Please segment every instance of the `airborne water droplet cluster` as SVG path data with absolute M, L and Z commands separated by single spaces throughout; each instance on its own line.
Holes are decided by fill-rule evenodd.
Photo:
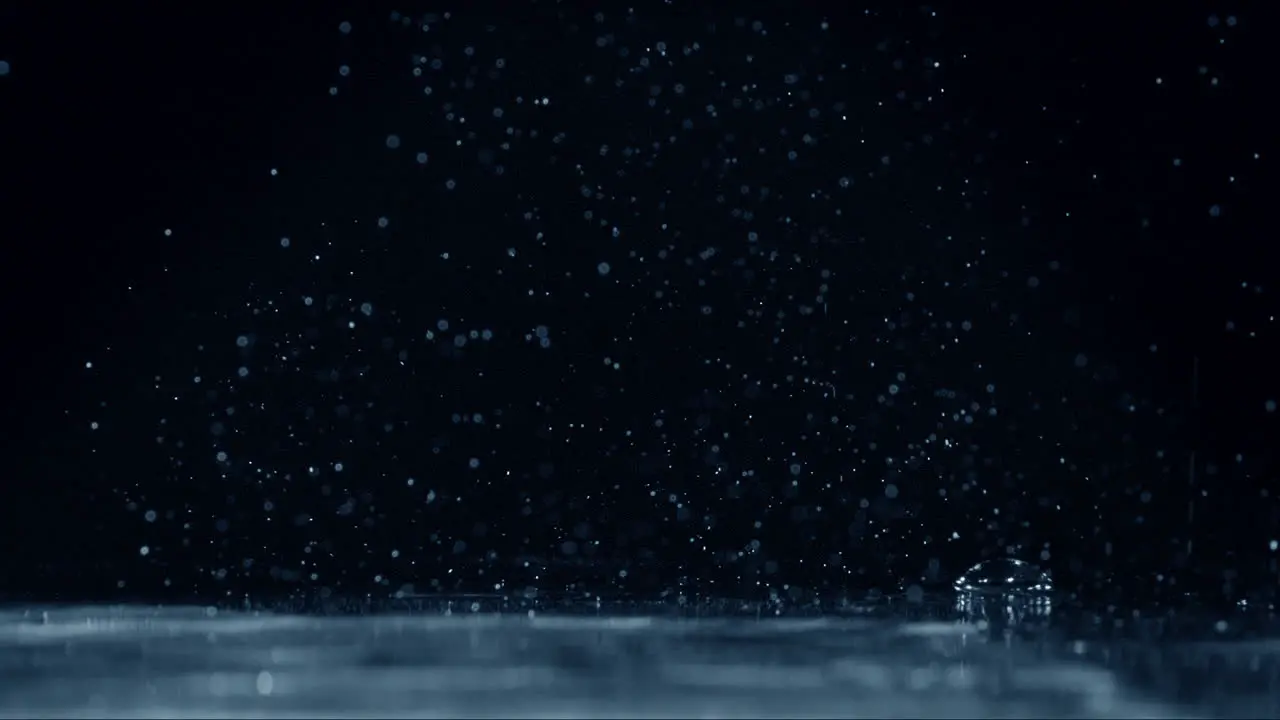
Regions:
M 1052 579 L 1048 574 L 1027 562 L 1015 559 L 1002 558 L 984 561 L 974 566 L 956 580 L 954 584 L 956 590 L 963 592 L 1002 593 L 1030 593 L 1051 592 L 1053 588 Z

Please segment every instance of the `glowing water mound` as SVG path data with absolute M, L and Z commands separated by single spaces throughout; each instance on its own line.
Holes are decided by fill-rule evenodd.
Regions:
M 1052 577 L 1037 567 L 1021 560 L 1003 558 L 984 561 L 974 566 L 954 581 L 954 586 L 957 591 L 972 593 L 1027 594 L 1049 593 L 1053 591 Z

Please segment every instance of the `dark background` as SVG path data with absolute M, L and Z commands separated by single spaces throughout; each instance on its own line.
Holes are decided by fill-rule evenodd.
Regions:
M 0 9 L 0 136 L 9 442 L 0 590 L 12 597 L 230 599 L 318 590 L 355 594 L 427 589 L 658 592 L 682 581 L 707 593 L 748 596 L 796 586 L 829 592 L 945 582 L 982 558 L 1011 555 L 1051 568 L 1062 589 L 1089 597 L 1232 600 L 1275 589 L 1280 518 L 1275 482 L 1276 278 L 1268 187 L 1276 187 L 1263 17 L 1233 8 L 1043 7 L 917 6 L 859 13 L 813 2 L 765 12 L 668 6 L 594 13 L 546 3 L 508 3 L 392 22 L 391 7 L 85 7 L 68 14 L 17 2 Z

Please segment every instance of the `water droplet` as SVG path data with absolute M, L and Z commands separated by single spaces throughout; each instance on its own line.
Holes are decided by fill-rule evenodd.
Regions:
M 922 587 L 917 584 L 911 584 L 906 591 L 906 597 L 908 602 L 914 604 L 919 604 L 924 601 L 925 593 Z
M 1050 576 L 1035 566 L 1021 560 L 1003 558 L 984 561 L 974 566 L 955 580 L 955 590 L 966 592 L 1017 593 L 1044 593 L 1051 592 L 1053 588 Z

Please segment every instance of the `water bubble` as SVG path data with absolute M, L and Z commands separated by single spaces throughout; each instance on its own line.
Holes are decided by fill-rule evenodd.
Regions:
M 1051 592 L 1053 588 L 1050 576 L 1035 566 L 1021 560 L 1003 558 L 984 561 L 974 566 L 954 581 L 954 586 L 957 591 L 987 593 L 1044 593 Z

